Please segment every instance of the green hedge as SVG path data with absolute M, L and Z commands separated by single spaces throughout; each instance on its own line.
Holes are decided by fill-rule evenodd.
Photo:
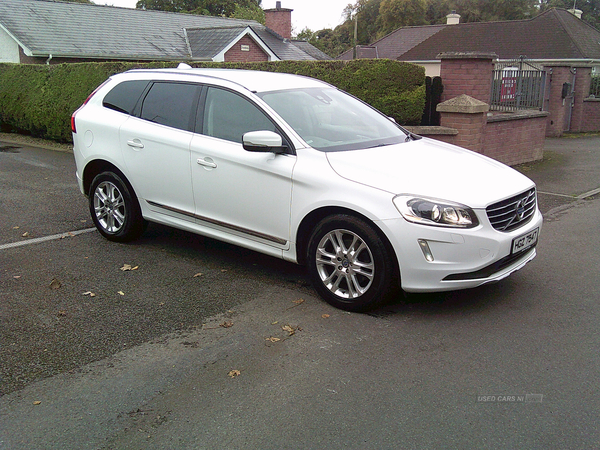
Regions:
M 142 64 L 123 62 L 86 63 L 43 65 L 0 64 L 0 124 L 30 133 L 34 136 L 64 142 L 71 142 L 70 119 L 72 112 L 78 108 L 92 91 L 111 75 L 135 68 L 152 68 L 175 67 L 176 63 L 152 63 Z M 194 63 L 193 67 L 224 67 L 299 74 L 323 80 L 364 100 L 402 124 L 418 124 L 424 108 L 425 98 L 425 75 L 422 67 L 411 64 L 389 60 L 355 60 L 351 61 L 288 61 L 261 63 Z

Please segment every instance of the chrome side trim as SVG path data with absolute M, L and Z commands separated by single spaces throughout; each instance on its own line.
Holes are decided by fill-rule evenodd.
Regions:
M 152 201 L 146 200 L 151 206 L 163 209 L 183 215 L 204 222 L 224 228 L 268 241 L 283 246 L 287 245 L 288 241 L 284 239 L 272 236 L 252 230 L 205 217 L 197 215 L 193 213 L 157 203 Z

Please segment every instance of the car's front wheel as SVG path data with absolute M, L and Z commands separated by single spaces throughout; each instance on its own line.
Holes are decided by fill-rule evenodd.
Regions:
M 372 309 L 382 304 L 391 289 L 394 271 L 393 255 L 372 226 L 362 219 L 349 215 L 340 214 L 325 218 L 316 227 L 309 240 L 307 264 L 312 282 L 318 292 L 327 302 L 336 307 L 347 311 L 362 312 Z
M 118 175 L 112 172 L 103 172 L 96 176 L 91 184 L 89 196 L 89 207 L 92 218 L 96 227 L 103 236 L 111 241 L 124 242 L 136 239 L 143 233 L 144 223 L 139 204 L 131 189 Z

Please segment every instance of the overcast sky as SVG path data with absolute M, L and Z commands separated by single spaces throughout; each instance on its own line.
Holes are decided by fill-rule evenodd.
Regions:
M 334 28 L 342 22 L 342 13 L 345 7 L 350 3 L 354 4 L 356 0 L 281 0 L 283 8 L 293 9 L 292 16 L 292 25 L 296 34 L 306 27 L 314 31 L 326 28 Z M 134 8 L 138 0 L 92 0 L 98 4 L 104 4 L 122 7 L 127 7 Z M 276 0 L 262 0 L 262 5 L 263 9 L 275 8 Z

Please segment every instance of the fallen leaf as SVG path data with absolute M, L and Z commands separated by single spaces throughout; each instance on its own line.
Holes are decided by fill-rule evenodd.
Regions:
M 136 270 L 140 267 L 138 266 L 132 267 L 132 266 L 128 264 L 124 264 L 123 267 L 120 268 L 121 271 L 131 271 Z
M 52 289 L 59 289 L 61 286 L 61 284 L 55 277 L 51 282 L 49 286 Z
M 122 291 L 118 291 L 117 293 L 122 296 L 123 296 L 126 294 Z
M 39 405 L 43 402 L 39 401 L 35 401 L 34 400 L 33 405 Z
M 221 269 L 221 271 L 222 273 L 227 272 L 227 269 Z
M 222 323 L 218 326 L 225 328 L 228 328 L 233 326 L 233 322 L 229 321 L 226 321 Z
M 293 336 L 291 335 L 295 334 L 295 329 L 288 325 L 286 325 L 281 327 L 283 331 L 285 331 L 289 333 L 289 336 Z
M 82 295 L 91 296 L 89 297 L 94 297 L 97 295 L 95 294 L 94 293 L 90 291 L 87 291 L 82 294 Z
M 200 277 L 204 274 L 201 273 L 195 273 L 197 274 L 193 275 L 193 278 Z
M 300 300 L 296 300 L 293 302 L 297 304 L 301 304 L 306 300 L 302 299 L 298 299 Z
M 231 370 L 228 374 L 229 377 L 233 378 L 242 374 L 241 373 L 239 370 Z
M 330 315 L 328 314 L 323 314 L 322 317 L 323 318 L 325 319 L 330 317 Z
M 165 302 L 161 302 L 160 301 L 159 306 L 164 306 L 165 304 Z
M 14 226 L 13 229 L 17 230 L 17 229 L 21 228 L 18 226 Z
M 22 277 L 19 275 L 17 275 L 12 277 L 15 279 L 18 279 Z
M 29 236 L 29 232 L 26 232 L 22 234 L 22 237 L 28 237 Z
M 64 310 L 60 310 L 59 312 L 58 310 L 57 316 L 66 316 L 67 314 L 68 313 Z
M 273 343 L 278 342 L 282 339 L 275 337 L 270 337 L 265 339 L 267 340 L 265 341 L 269 341 Z

